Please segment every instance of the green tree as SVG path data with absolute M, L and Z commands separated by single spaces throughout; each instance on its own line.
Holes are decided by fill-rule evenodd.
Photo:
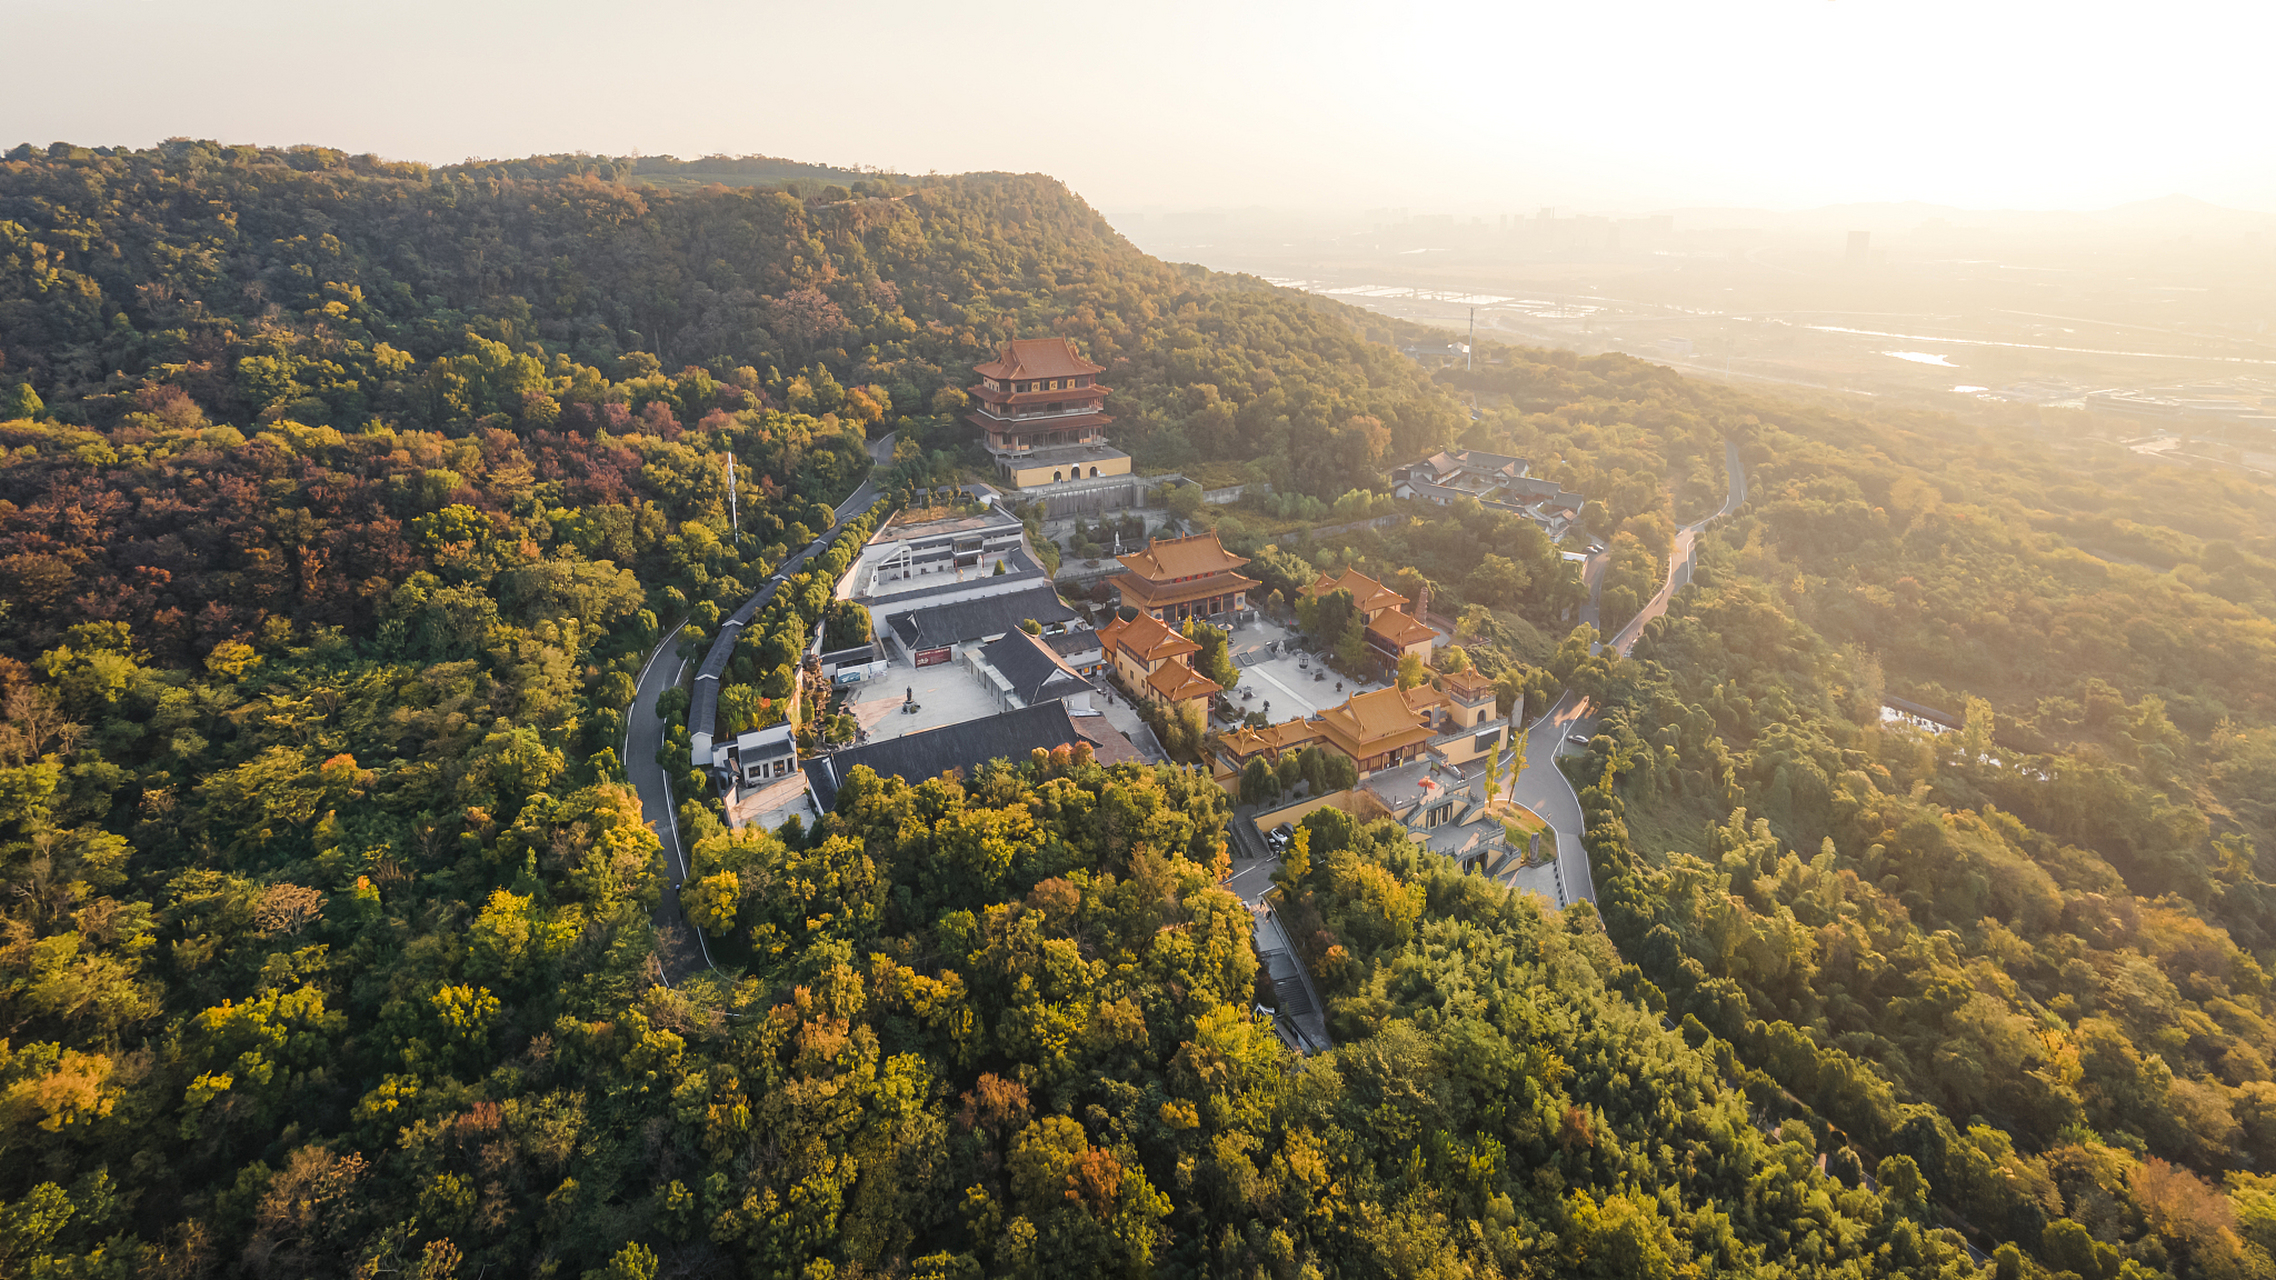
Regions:
M 1367 651 L 1365 643 L 1365 616 L 1355 610 L 1349 616 L 1335 640 L 1335 653 L 1338 661 L 1347 669 L 1357 670 L 1365 660 Z
M 1157 496 L 1164 506 L 1173 516 L 1182 521 L 1191 521 L 1203 507 L 1203 492 L 1199 486 L 1189 482 L 1184 484 L 1164 485 L 1157 492 Z
M 785 663 L 772 668 L 764 678 L 759 691 L 762 696 L 772 700 L 787 700 L 796 689 L 796 673 L 792 666 Z
M 1428 682 L 1430 673 L 1420 657 L 1411 653 L 1401 655 L 1395 675 L 1396 686 L 1403 690 L 1412 689 Z
M 1244 766 L 1240 781 L 1240 799 L 1243 804 L 1251 805 L 1262 804 L 1276 797 L 1280 791 L 1280 782 L 1272 767 L 1261 757 L 1254 757 Z
M 1230 658 L 1230 633 L 1226 630 L 1196 619 L 1188 619 L 1181 625 L 1181 634 L 1200 645 L 1200 650 L 1189 659 L 1195 670 L 1229 690 L 1237 686 L 1240 679 L 1239 669 Z
M 0 421 L 35 419 L 43 413 L 45 406 L 29 382 L 15 382 L 0 388 Z

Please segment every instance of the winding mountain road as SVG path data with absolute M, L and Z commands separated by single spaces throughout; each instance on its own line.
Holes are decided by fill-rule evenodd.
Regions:
M 1527 730 L 1527 763 L 1512 785 L 1512 796 L 1544 819 L 1557 835 L 1559 872 L 1567 901 L 1597 901 L 1581 835 L 1585 826 L 1578 795 L 1556 761 L 1571 736 L 1588 737 L 1595 723 L 1588 701 L 1569 693 Z M 1725 441 L 1729 488 L 1725 504 L 1716 514 L 1679 529 L 1670 554 L 1666 578 L 1657 594 L 1608 644 L 1623 657 L 1630 653 L 1648 621 L 1663 615 L 1674 592 L 1690 582 L 1696 566 L 1697 536 L 1711 523 L 1736 511 L 1747 499 L 1746 475 L 1735 442 Z
M 657 760 L 669 725 L 656 713 L 657 700 L 666 690 L 681 684 L 692 661 L 674 653 L 683 622 L 664 635 L 643 666 L 627 716 L 622 759 L 627 778 L 639 797 L 643 819 L 660 839 L 664 887 L 654 918 L 666 983 L 690 972 L 698 961 L 709 965 L 708 949 L 699 930 L 686 929 L 680 903 L 680 886 L 690 873 L 690 864 L 676 825 L 676 802 L 666 769 Z M 869 445 L 873 473 L 834 511 L 835 523 L 819 540 L 824 544 L 835 538 L 852 517 L 866 510 L 878 495 L 874 479 L 877 467 L 890 463 L 895 436 L 890 433 Z M 788 557 L 752 597 L 752 602 L 763 608 L 783 579 L 793 575 L 814 552 L 811 544 Z M 691 935 L 697 946 L 692 952 L 686 945 Z

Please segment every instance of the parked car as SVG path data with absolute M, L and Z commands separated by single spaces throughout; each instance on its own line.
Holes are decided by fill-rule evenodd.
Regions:
M 1266 835 L 1268 850 L 1276 855 L 1285 851 L 1293 841 L 1293 826 L 1288 823 L 1282 823 Z
M 1587 746 L 1589 739 L 1578 733 L 1566 735 L 1566 741 L 1570 743 L 1582 746 Z

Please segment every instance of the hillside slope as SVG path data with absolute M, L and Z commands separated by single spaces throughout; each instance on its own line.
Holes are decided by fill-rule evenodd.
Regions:
M 1299 1062 L 1260 1020 L 1247 912 L 1220 888 L 1226 798 L 1200 775 L 1051 755 L 927 781 L 854 779 L 815 829 L 731 836 L 691 804 L 689 911 L 727 965 L 675 988 L 658 981 L 656 846 L 612 752 L 643 654 L 680 617 L 693 644 L 861 479 L 863 440 L 890 427 L 923 439 L 890 480 L 927 480 L 955 447 L 958 370 L 1008 335 L 1067 332 L 1110 368 L 1122 434 L 1144 457 L 1258 459 L 1275 478 L 1333 496 L 1387 456 L 1436 446 L 1460 421 L 1443 394 L 1338 308 L 1138 255 L 1056 184 L 1029 176 L 658 192 L 527 161 L 433 171 L 335 155 L 180 144 L 149 153 L 13 152 L 0 167 L 0 583 L 0 1037 L 0 1271 L 38 1275 L 446 1275 L 1653 1274 L 1723 1271 L 1960 1274 L 1966 1256 L 1921 1197 L 1816 1167 L 1817 1133 L 1750 1122 L 1773 1090 L 1721 1048 L 1670 1033 L 1591 918 L 1503 900 L 1387 831 L 1312 825 L 1300 889 L 1337 935 L 1346 1047 Z M 745 647 L 762 691 L 829 606 L 826 574 L 789 580 L 778 625 Z M 727 535 L 719 460 L 744 469 L 743 538 Z
M 1167 265 L 1140 254 L 1059 183 L 1037 176 L 998 175 L 667 190 L 605 182 L 622 167 L 553 157 L 431 170 L 304 148 L 281 152 L 184 142 L 141 153 L 9 152 L 0 179 L 0 378 L 25 383 L 63 419 L 109 425 L 138 385 L 180 386 L 214 420 L 240 424 L 276 415 L 353 429 L 375 414 L 401 426 L 437 427 L 522 408 L 510 395 L 460 401 L 431 374 L 435 359 L 468 351 L 469 333 L 504 343 L 559 378 L 577 364 L 617 377 L 625 355 L 645 352 L 663 369 L 760 370 L 778 403 L 786 375 L 826 365 L 841 382 L 883 387 L 898 414 L 926 412 L 1003 338 L 1063 332 L 1108 368 L 1118 440 L 1145 461 L 1170 467 L 1205 458 L 1270 459 L 1273 474 L 1332 499 L 1338 478 L 1445 439 L 1456 419 L 1407 361 L 1362 338 L 1351 315 L 1247 280 Z

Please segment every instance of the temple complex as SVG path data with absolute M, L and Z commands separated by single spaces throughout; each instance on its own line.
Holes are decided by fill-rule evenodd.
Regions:
M 982 429 L 984 444 L 994 458 L 999 480 L 1014 488 L 1029 489 L 1130 474 L 1130 456 L 1107 444 L 1103 429 L 1114 420 L 1102 410 L 1108 389 L 1095 381 L 1104 368 L 1081 357 L 1071 340 L 1056 337 L 1006 342 L 994 360 L 974 367 L 981 381 L 967 390 L 975 406 L 965 419 Z
M 1331 748 L 1353 760 L 1361 778 L 1427 755 L 1440 763 L 1459 766 L 1489 754 L 1507 743 L 1508 722 L 1496 717 L 1497 697 L 1492 682 L 1473 672 L 1438 674 L 1436 682 L 1405 690 L 1392 687 L 1357 694 L 1314 716 L 1260 728 L 1241 727 L 1217 736 L 1214 747 L 1222 766 L 1221 780 L 1232 777 L 1251 759 L 1260 756 L 1274 762 L 1287 752 L 1314 746 Z
M 1118 619 L 1099 631 L 1100 644 L 1123 684 L 1137 696 L 1176 710 L 1181 704 L 1196 703 L 1206 715 L 1208 701 L 1224 688 L 1192 668 L 1189 659 L 1202 646 L 1150 614 L 1142 613 L 1131 619 Z
M 1261 584 L 1236 572 L 1249 561 L 1223 549 L 1214 530 L 1181 538 L 1151 540 L 1146 550 L 1117 558 L 1126 571 L 1112 579 L 1122 605 L 1171 625 L 1193 617 L 1211 617 L 1247 608 L 1246 593 Z
M 1407 612 L 1408 598 L 1349 567 L 1335 580 L 1322 573 L 1305 591 L 1305 595 L 1318 600 L 1338 590 L 1349 591 L 1365 624 L 1365 640 L 1370 653 L 1385 671 L 1395 671 L 1403 657 L 1413 655 L 1428 665 L 1437 633 L 1417 616 L 1427 610 L 1427 596 L 1416 604 L 1415 612 Z

